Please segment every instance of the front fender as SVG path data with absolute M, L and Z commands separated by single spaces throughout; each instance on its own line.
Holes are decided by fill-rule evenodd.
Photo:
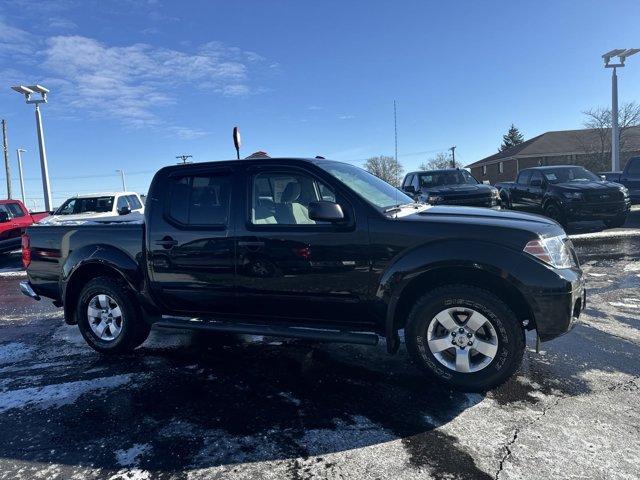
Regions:
M 385 317 L 385 331 L 388 351 L 396 351 L 398 339 L 398 326 L 395 321 L 400 299 L 408 285 L 414 280 L 428 272 L 448 271 L 456 269 L 469 269 L 501 278 L 522 292 L 522 282 L 514 275 L 523 259 L 522 253 L 518 250 L 490 242 L 473 240 L 454 240 L 446 239 L 424 244 L 402 253 L 392 261 L 381 276 L 376 293 L 376 309 Z

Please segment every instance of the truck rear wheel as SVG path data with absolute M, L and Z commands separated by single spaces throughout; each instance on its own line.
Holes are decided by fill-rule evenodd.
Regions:
M 142 318 L 134 296 L 130 289 L 123 280 L 107 277 L 97 277 L 86 284 L 81 293 L 77 305 L 77 316 L 79 329 L 86 342 L 93 348 L 102 353 L 121 353 L 131 351 L 143 343 L 149 335 L 150 327 Z
M 551 201 L 545 206 L 544 211 L 546 216 L 554 220 L 560 224 L 564 228 L 566 228 L 568 223 L 565 214 L 559 206 Z
M 465 391 L 484 391 L 502 384 L 519 369 L 523 356 L 525 347 L 524 331 L 512 310 L 492 293 L 476 287 L 463 285 L 451 285 L 438 288 L 420 298 L 411 311 L 405 329 L 405 342 L 413 361 L 426 371 L 444 383 Z

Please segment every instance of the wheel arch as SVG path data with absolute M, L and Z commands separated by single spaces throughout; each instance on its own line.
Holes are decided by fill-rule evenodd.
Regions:
M 96 277 L 105 276 L 122 280 L 135 292 L 140 291 L 143 279 L 138 265 L 130 256 L 121 250 L 108 246 L 93 246 L 78 250 L 69 256 L 62 269 L 61 281 L 61 289 L 64 308 L 65 323 L 76 324 L 75 306 L 82 288 L 87 282 Z
M 503 249 L 496 250 L 493 244 L 493 258 L 507 262 L 501 266 L 467 260 L 446 261 L 436 262 L 405 275 L 399 271 L 386 273 L 387 283 L 382 284 L 378 293 L 379 297 L 385 296 L 388 300 L 385 324 L 385 332 L 388 353 L 395 353 L 399 347 L 398 330 L 403 328 L 410 310 L 418 298 L 433 289 L 444 285 L 455 284 L 469 285 L 490 291 L 508 305 L 528 330 L 535 329 L 535 317 L 532 307 L 518 286 L 518 280 L 509 273 L 515 270 L 514 257 L 515 252 Z

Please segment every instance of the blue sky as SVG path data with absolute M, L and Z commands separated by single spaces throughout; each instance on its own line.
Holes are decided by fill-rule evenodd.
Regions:
M 393 154 L 393 99 L 398 103 L 399 158 L 407 170 L 415 167 L 423 160 L 455 144 L 457 156 L 465 165 L 495 152 L 510 123 L 515 123 L 527 138 L 549 130 L 581 128 L 585 108 L 610 104 L 610 72 L 603 69 L 600 54 L 614 48 L 640 47 L 637 33 L 640 3 L 636 1 L 343 1 L 137 1 L 59 0 L 52 2 L 5 0 L 0 4 L 0 113 L 8 122 L 15 197 L 19 193 L 15 148 L 28 149 L 24 157 L 27 197 L 42 202 L 33 109 L 8 87 L 12 84 L 42 83 L 51 89 L 50 102 L 43 109 L 50 173 L 55 205 L 71 194 L 120 188 L 117 168 L 126 170 L 129 188 L 144 193 L 155 169 L 174 162 L 175 155 L 189 153 L 198 161 L 233 158 L 231 129 L 239 124 L 243 137 L 243 154 L 263 149 L 273 156 L 324 156 L 360 164 L 371 155 Z M 640 101 L 640 54 L 620 72 L 620 101 Z M 0 174 L 0 195 L 5 196 L 4 169 Z

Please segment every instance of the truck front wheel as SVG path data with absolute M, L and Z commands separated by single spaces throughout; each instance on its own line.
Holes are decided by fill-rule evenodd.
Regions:
M 500 385 L 516 372 L 520 366 L 525 348 L 524 331 L 513 311 L 502 301 L 490 292 L 476 287 L 463 285 L 451 285 L 438 288 L 421 297 L 411 311 L 405 329 L 405 342 L 413 361 L 440 381 L 465 391 L 484 391 Z
M 79 297 L 77 308 L 78 326 L 83 337 L 90 346 L 101 353 L 122 353 L 131 351 L 143 343 L 149 335 L 150 327 L 143 319 L 136 304 L 135 297 L 124 281 L 109 277 L 97 277 L 86 284 Z

